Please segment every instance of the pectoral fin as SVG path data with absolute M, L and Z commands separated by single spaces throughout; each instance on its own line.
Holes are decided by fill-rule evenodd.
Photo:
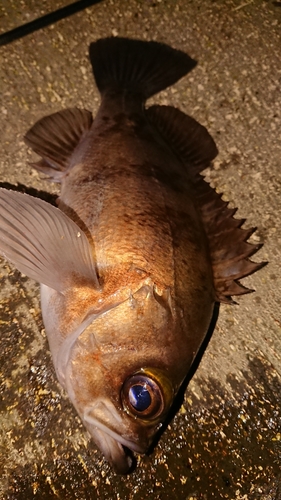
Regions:
M 70 286 L 88 285 L 98 288 L 99 285 L 94 262 L 93 249 L 84 232 L 68 217 L 62 211 L 43 201 L 28 195 L 0 188 L 0 255 L 12 263 L 23 273 L 31 278 L 60 292 L 65 292 Z

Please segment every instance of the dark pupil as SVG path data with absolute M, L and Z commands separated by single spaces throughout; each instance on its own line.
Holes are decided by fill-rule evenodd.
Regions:
M 143 385 L 135 385 L 129 389 L 129 399 L 130 403 L 137 411 L 141 412 L 146 410 L 150 407 L 151 403 L 151 397 L 149 392 L 145 386 Z

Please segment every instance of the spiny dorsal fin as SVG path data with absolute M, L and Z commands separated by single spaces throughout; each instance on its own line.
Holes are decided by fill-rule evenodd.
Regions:
M 199 124 L 196 120 L 177 109 L 169 106 L 162 106 L 156 105 L 146 109 L 146 114 L 150 122 L 157 128 L 160 133 L 169 143 L 175 153 L 189 165 L 189 169 L 199 172 L 208 166 L 218 153 L 217 148 L 214 141 L 205 127 Z
M 255 272 L 264 266 L 266 262 L 256 263 L 248 259 L 261 248 L 262 244 L 254 245 L 246 242 L 256 228 L 244 229 L 240 228 L 246 220 L 233 218 L 237 209 L 228 209 L 228 203 L 222 200 L 220 196 L 198 173 L 208 166 L 217 153 L 217 149 L 213 140 L 207 130 L 193 119 L 175 108 L 162 106 L 153 106 L 147 110 L 148 119 L 158 130 L 161 135 L 185 165 L 187 172 L 193 181 L 195 202 L 201 213 L 206 234 L 208 239 L 213 272 L 216 300 L 220 302 L 233 303 L 231 296 L 244 294 L 253 291 L 240 284 L 238 280 Z
M 88 132 L 93 122 L 92 113 L 86 110 L 81 110 L 77 108 L 69 108 L 44 117 L 35 123 L 31 129 L 27 132 L 24 138 L 26 144 L 34 150 L 42 158 L 39 162 L 32 164 L 36 169 L 48 175 L 55 180 L 59 181 L 64 174 L 69 165 L 69 161 L 76 147 Z
M 40 199 L 24 194 L 0 188 L 0 255 L 12 263 L 22 272 L 31 278 L 60 292 L 64 292 L 72 286 L 87 285 L 97 289 L 99 285 L 94 262 L 93 250 L 86 236 L 76 224 L 60 210 Z
M 145 99 L 173 84 L 185 75 L 195 67 L 196 62 L 185 53 L 158 42 L 137 40 L 114 37 L 97 40 L 97 41 L 90 44 L 89 53 L 95 79 L 98 88 L 101 93 L 108 90 L 128 91 L 140 96 Z
M 242 226 L 246 219 L 235 219 L 233 216 L 237 210 L 228 208 L 228 203 L 223 201 L 220 196 L 199 174 L 195 185 L 196 193 L 196 197 L 202 216 L 206 233 L 208 238 L 213 270 L 214 282 L 216 294 L 216 299 L 221 302 L 234 303 L 230 296 L 235 295 L 241 295 L 254 291 L 243 286 L 237 281 L 261 269 L 267 262 L 255 263 L 248 259 L 261 248 L 263 244 L 252 244 L 246 241 L 255 232 L 256 228 L 243 229 Z

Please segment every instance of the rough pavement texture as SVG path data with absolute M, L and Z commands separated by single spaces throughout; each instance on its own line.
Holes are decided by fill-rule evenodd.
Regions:
M 57 499 L 182 499 L 281 500 L 281 380 L 280 376 L 281 330 L 280 254 L 281 232 L 280 170 L 281 156 L 281 85 L 280 44 L 281 2 L 231 0 L 223 1 L 105 0 L 97 5 L 15 42 L 1 48 L 0 81 L 1 94 L 0 179 L 2 186 L 21 184 L 51 193 L 57 193 L 57 186 L 44 180 L 27 165 L 32 156 L 22 142 L 23 134 L 38 118 L 66 107 L 81 106 L 96 111 L 99 99 L 91 74 L 87 53 L 89 42 L 101 37 L 115 35 L 158 40 L 187 52 L 200 63 L 189 76 L 157 97 L 154 101 L 179 107 L 207 126 L 217 143 L 220 153 L 207 177 L 232 205 L 239 207 L 238 216 L 247 218 L 247 225 L 259 226 L 253 240 L 265 242 L 256 259 L 271 263 L 243 283 L 256 289 L 256 293 L 241 298 L 238 306 L 221 306 L 217 325 L 201 362 L 186 391 L 184 403 L 150 456 L 139 458 L 136 471 L 125 477 L 116 476 L 88 437 L 68 400 L 56 380 L 41 319 L 38 286 L 2 261 L 0 272 L 0 347 L 1 416 L 0 497 L 8 500 Z M 0 30 L 6 31 L 67 4 L 63 1 L 1 0 Z

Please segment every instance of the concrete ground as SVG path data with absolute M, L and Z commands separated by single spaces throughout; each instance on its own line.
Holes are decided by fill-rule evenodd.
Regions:
M 22 141 L 24 133 L 38 118 L 66 107 L 81 106 L 96 111 L 99 99 L 91 74 L 87 54 L 89 42 L 104 36 L 117 35 L 162 41 L 187 52 L 198 61 L 198 65 L 189 76 L 153 100 L 171 104 L 190 114 L 207 127 L 217 142 L 220 153 L 207 175 L 211 182 L 239 210 L 238 216 L 247 218 L 247 225 L 259 226 L 254 239 L 265 243 L 255 260 L 268 260 L 270 264 L 253 276 L 243 283 L 256 289 L 256 293 L 239 299 L 239 306 L 221 306 L 217 325 L 200 364 L 186 391 L 184 402 L 150 456 L 138 459 L 138 466 L 131 476 L 116 476 L 91 441 L 56 379 L 40 315 L 39 286 L 2 261 L 0 270 L 1 290 L 0 338 L 1 416 L 0 497 L 7 500 L 59 499 L 66 500 L 110 499 L 249 500 L 281 500 L 281 377 L 281 293 L 280 288 L 281 202 L 280 197 L 281 175 L 281 76 L 280 53 L 281 2 L 236 0 L 219 1 L 209 0 L 105 0 L 73 16 L 25 37 L 1 48 L 0 81 L 1 98 L 0 165 L 1 186 L 22 185 L 49 193 L 57 193 L 57 186 L 41 179 L 28 165 L 31 155 Z M 2 0 L 0 8 L 0 30 L 6 31 L 65 5 L 66 1 Z

